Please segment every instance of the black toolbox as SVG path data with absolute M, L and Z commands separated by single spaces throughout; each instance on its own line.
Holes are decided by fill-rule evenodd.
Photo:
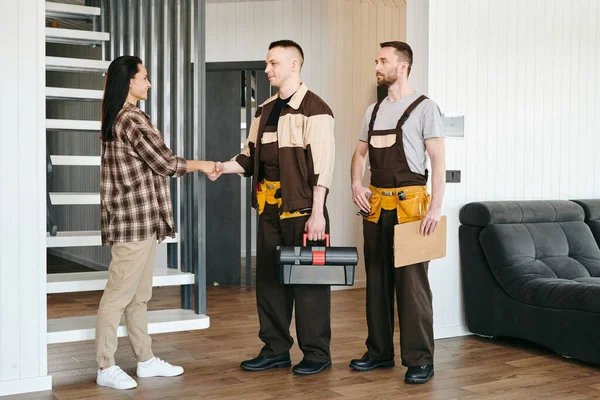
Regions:
M 356 247 L 329 247 L 329 235 L 325 235 L 326 246 L 306 246 L 307 236 L 305 233 L 303 246 L 277 246 L 277 258 L 279 265 L 278 271 L 280 283 L 285 284 L 335 285 L 340 286 L 352 286 L 354 282 L 355 268 L 358 262 L 358 253 Z

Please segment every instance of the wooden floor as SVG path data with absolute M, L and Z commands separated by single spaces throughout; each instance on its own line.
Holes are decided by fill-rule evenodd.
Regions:
M 53 345 L 49 346 L 49 371 L 53 377 L 54 391 L 12 397 L 16 399 L 161 399 L 309 399 L 313 400 L 342 399 L 481 399 L 489 400 L 556 399 L 572 400 L 600 398 L 600 368 L 559 357 L 538 346 L 515 340 L 489 340 L 471 336 L 436 341 L 435 366 L 436 375 L 427 385 L 406 385 L 403 381 L 405 368 L 399 365 L 392 369 L 363 372 L 352 371 L 348 367 L 349 359 L 363 355 L 366 330 L 364 312 L 364 289 L 332 292 L 332 346 L 333 368 L 315 376 L 294 376 L 288 368 L 252 373 L 239 370 L 239 362 L 256 355 L 261 345 L 257 336 L 258 328 L 253 289 L 210 287 L 207 295 L 208 313 L 211 318 L 211 329 L 200 331 L 153 335 L 155 355 L 186 368 L 183 376 L 172 378 L 137 379 L 138 389 L 122 391 L 99 387 L 95 383 L 94 341 Z M 79 294 L 53 295 L 49 297 L 48 318 L 94 314 L 100 295 L 99 291 Z M 177 308 L 179 300 L 178 288 L 157 288 L 150 309 Z M 126 338 L 120 340 L 116 360 L 132 376 L 135 371 L 135 362 Z M 293 363 L 301 361 L 301 353 L 295 344 L 291 353 Z

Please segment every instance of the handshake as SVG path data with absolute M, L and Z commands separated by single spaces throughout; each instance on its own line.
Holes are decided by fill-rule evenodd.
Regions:
M 218 161 L 213 163 L 213 167 L 212 170 L 205 170 L 204 172 L 208 178 L 212 181 L 214 181 L 218 179 L 222 174 L 224 170 L 224 163 Z
M 246 172 L 239 163 L 235 161 L 220 162 L 206 161 L 192 161 L 188 160 L 188 172 L 200 171 L 205 173 L 208 178 L 212 181 L 216 180 L 223 174 L 243 174 Z

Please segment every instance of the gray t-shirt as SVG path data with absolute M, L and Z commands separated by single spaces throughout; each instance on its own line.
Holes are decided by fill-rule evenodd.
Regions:
M 426 99 L 413 110 L 409 118 L 403 125 L 403 143 L 408 165 L 413 173 L 425 174 L 427 159 L 425 144 L 425 139 L 440 137 L 444 137 L 442 116 L 438 105 L 430 99 Z M 374 130 L 381 130 L 394 129 L 405 111 L 421 94 L 417 92 L 411 95 L 393 102 L 389 101 L 387 97 L 381 102 L 374 125 Z M 359 141 L 368 142 L 368 134 L 369 124 L 375 103 L 368 107 L 364 117 L 359 136 Z

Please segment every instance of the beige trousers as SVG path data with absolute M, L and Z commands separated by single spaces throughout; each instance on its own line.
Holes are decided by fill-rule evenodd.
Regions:
M 112 258 L 109 268 L 109 278 L 99 305 L 96 328 L 96 359 L 100 368 L 105 368 L 115 365 L 114 355 L 118 346 L 117 330 L 121 317 L 125 312 L 125 320 L 132 349 L 138 361 L 146 361 L 153 357 L 151 346 L 151 339 L 147 331 L 147 303 L 152 295 L 152 286 L 153 270 L 156 253 L 156 233 L 147 239 L 137 242 L 117 243 L 113 245 L 111 250 Z

